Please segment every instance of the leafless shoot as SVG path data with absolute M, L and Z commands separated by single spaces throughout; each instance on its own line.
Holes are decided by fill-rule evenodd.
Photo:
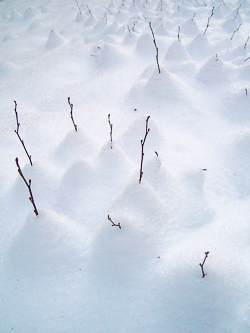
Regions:
M 180 26 L 178 26 L 178 41 L 180 41 Z
M 208 18 L 208 20 L 206 28 L 203 35 L 205 35 L 207 30 L 209 26 L 210 21 L 212 17 L 214 14 L 214 8 L 213 6 L 211 14 Z
M 248 41 L 249 41 L 249 35 L 247 39 L 247 40 L 244 46 L 244 49 L 246 49 Z
M 117 226 L 121 229 L 120 223 L 116 224 L 113 222 L 109 215 L 108 214 L 108 219 L 112 224 L 112 226 Z
M 112 148 L 112 130 L 113 124 L 111 124 L 110 119 L 110 113 L 108 116 L 108 122 L 110 126 L 110 134 L 111 146 L 111 150 Z
M 248 90 L 245 88 L 246 95 L 248 95 Z
M 205 252 L 205 257 L 202 264 L 200 263 L 199 265 L 201 266 L 202 274 L 202 278 L 204 278 L 207 274 L 204 273 L 204 268 L 203 267 L 205 263 L 206 259 L 208 256 L 209 252 Z
M 158 58 L 158 48 L 156 44 L 155 36 L 151 25 L 151 22 L 149 22 L 149 26 L 151 30 L 153 38 L 153 40 L 156 50 L 156 60 L 158 68 L 159 74 L 160 72 L 160 68 Z
M 77 6 L 80 14 L 82 14 L 81 11 L 80 7 L 77 0 L 75 0 Z
M 89 13 L 91 17 L 93 17 L 92 13 L 89 7 L 87 6 L 89 5 L 86 5 Z
M 73 116 L 73 105 L 70 101 L 70 97 L 68 97 L 68 103 L 70 107 L 71 111 L 70 110 L 71 117 L 75 130 L 76 132 L 77 130 L 77 126 L 74 121 Z
M 195 12 L 192 18 L 192 20 L 193 22 L 196 14 Z
M 250 57 L 249 57 L 245 59 L 244 62 L 248 60 L 249 58 L 250 60 Z
M 30 196 L 29 195 L 29 199 L 32 204 L 34 209 L 34 214 L 35 212 L 36 216 L 38 216 L 38 212 L 34 201 L 33 195 L 31 189 L 31 180 L 30 178 L 28 183 L 24 176 L 22 172 L 18 162 L 18 158 L 15 159 L 18 170 L 18 172 L 28 188 Z
M 234 21 L 239 13 L 239 9 L 240 9 L 242 4 L 240 4 L 240 5 L 237 9 L 236 15 L 235 16 L 233 20 Z
M 234 35 L 239 29 L 241 25 L 240 23 L 238 27 L 235 31 L 234 31 L 230 39 L 230 41 L 233 39 Z
M 141 155 L 141 159 L 140 174 L 139 183 L 141 183 L 141 181 L 143 173 L 142 168 L 143 164 L 144 150 L 144 145 L 148 134 L 150 130 L 148 127 L 148 123 L 150 116 L 148 116 L 146 120 L 146 131 L 145 136 L 143 140 L 141 140 L 141 148 L 142 146 Z
M 28 156 L 31 167 L 32 165 L 31 155 L 29 155 L 24 143 L 24 142 L 21 138 L 19 134 L 19 130 L 20 124 L 18 120 L 17 104 L 16 101 L 14 101 L 15 105 L 15 109 L 14 109 L 16 117 L 17 129 L 13 131 L 17 134 L 17 135 L 20 141 L 21 142 L 27 156 Z

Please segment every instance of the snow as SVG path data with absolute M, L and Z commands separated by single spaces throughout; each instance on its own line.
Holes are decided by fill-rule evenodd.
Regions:
M 250 65 L 249 52 L 250 2 L 227 0 L 163 0 L 85 1 L 63 0 L 1 0 L 0 5 L 0 72 L 1 106 L 0 139 L 0 332 L 36 333 L 73 332 L 185 333 L 250 332 L 250 326 L 250 225 L 249 221 L 250 193 L 250 92 L 249 81 Z M 30 185 L 39 216 L 35 215 L 28 188 L 18 171 L 15 161 L 17 156 L 24 177 Z M 19 134 L 32 160 L 32 166 L 15 132 L 17 125 L 14 100 L 17 104 Z M 143 148 L 142 180 L 139 184 L 142 148 L 141 143 L 145 136 L 148 115 L 148 131 Z M 204 264 L 205 278 L 200 267 L 208 250 L 208 256 Z M 159 53 L 159 73 L 156 60 L 156 46 Z M 112 146 L 110 138 L 109 113 L 112 126 Z M 68 97 L 73 105 L 72 120 Z M 149 22 L 155 35 L 155 46 Z

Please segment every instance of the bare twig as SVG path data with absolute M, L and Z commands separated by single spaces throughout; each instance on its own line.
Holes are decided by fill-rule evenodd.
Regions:
M 234 35 L 239 29 L 241 25 L 240 23 L 238 27 L 235 31 L 234 31 L 230 39 L 230 41 L 233 39 Z
M 110 134 L 111 146 L 111 150 L 112 148 L 112 130 L 113 124 L 111 124 L 110 119 L 110 113 L 108 116 L 108 122 L 110 126 Z
M 203 35 L 205 35 L 207 30 L 209 26 L 210 21 L 212 17 L 214 14 L 214 8 L 216 7 L 213 7 L 212 10 L 210 17 L 208 17 L 208 20 L 206 28 Z
M 235 16 L 233 20 L 234 21 L 239 13 L 239 9 L 240 9 L 242 4 L 240 4 L 240 5 L 237 9 L 236 15 Z
M 202 278 L 204 278 L 207 274 L 204 273 L 204 268 L 203 267 L 205 263 L 206 259 L 208 256 L 209 252 L 205 252 L 205 257 L 202 264 L 200 263 L 199 265 L 201 266 L 202 274 Z
M 158 153 L 159 152 L 155 151 L 156 156 L 158 157 Z
M 68 103 L 71 109 L 70 114 L 71 114 L 71 118 L 75 129 L 76 132 L 77 130 L 77 126 L 74 121 L 73 116 L 73 105 L 74 104 L 70 103 L 70 97 L 68 97 Z
M 80 14 L 82 14 L 81 11 L 80 7 L 77 0 L 75 0 L 77 6 Z
M 180 41 L 180 26 L 178 26 L 178 41 Z
M 18 158 L 15 159 L 18 170 L 18 172 L 28 188 L 30 196 L 29 195 L 29 199 L 32 204 L 34 209 L 34 214 L 35 212 L 36 216 L 38 216 L 38 212 L 34 201 L 33 195 L 31 189 L 31 180 L 30 178 L 28 183 L 24 176 L 22 172 L 18 162 Z
M 249 58 L 250 60 L 250 57 L 249 57 L 245 59 L 244 62 L 248 60 Z
M 244 49 L 246 49 L 248 41 L 249 41 L 249 35 L 247 39 L 247 40 L 244 46 Z
M 20 141 L 21 142 L 27 156 L 28 156 L 30 164 L 31 164 L 32 167 L 32 164 L 31 155 L 29 155 L 24 143 L 24 142 L 21 138 L 19 134 L 19 130 L 20 124 L 18 120 L 17 105 L 16 101 L 14 101 L 15 105 L 15 109 L 14 109 L 16 117 L 17 127 L 17 129 L 13 131 L 17 134 L 17 135 Z
M 112 226 L 117 226 L 121 229 L 120 223 L 116 224 L 113 222 L 109 215 L 108 214 L 108 219 L 112 224 Z
M 156 60 L 158 68 L 159 74 L 160 72 L 160 68 L 158 58 L 158 48 L 156 44 L 155 36 L 151 25 L 151 22 L 149 22 L 149 26 L 151 30 L 153 38 L 153 40 L 156 50 Z
M 141 148 L 142 146 L 141 155 L 141 159 L 140 174 L 139 183 L 141 183 L 142 175 L 143 175 L 142 168 L 143 164 L 144 150 L 144 145 L 148 134 L 150 130 L 148 127 L 148 123 L 150 116 L 148 116 L 146 120 L 146 131 L 145 136 L 143 140 L 141 140 Z
M 194 19 L 196 14 L 195 12 L 192 18 L 192 22 Z
M 92 17 L 93 17 L 92 13 L 89 7 L 87 6 L 89 5 L 86 5 L 89 13 L 91 16 Z
M 248 95 L 248 90 L 245 88 L 246 95 Z

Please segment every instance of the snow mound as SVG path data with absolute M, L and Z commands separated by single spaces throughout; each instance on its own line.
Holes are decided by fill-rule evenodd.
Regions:
M 28 7 L 30 8 L 27 8 L 23 15 L 23 18 L 26 20 L 30 20 L 34 18 L 35 16 L 34 12 L 33 12 L 32 8 Z
M 42 279 L 45 276 L 66 274 L 70 271 L 82 254 L 83 248 L 83 243 L 79 235 L 82 230 L 71 220 L 60 214 L 47 210 L 42 210 L 38 219 L 34 214 L 30 214 L 20 228 L 17 233 L 9 251 L 9 255 L 10 265 L 12 269 L 18 277 L 26 277 L 32 280 Z M 74 261 L 71 260 L 74 256 Z
M 189 54 L 194 60 L 198 60 L 206 58 L 209 58 L 211 55 L 212 49 L 210 44 L 206 36 L 203 36 L 203 33 L 198 33 L 198 34 L 193 40 L 187 47 L 187 50 Z
M 193 37 L 197 35 L 199 31 L 198 27 L 195 20 L 193 19 L 188 19 L 181 25 L 180 29 L 180 33 L 183 34 L 184 34 L 189 37 Z
M 82 157 L 86 159 L 90 158 L 95 153 L 97 148 L 97 144 L 93 142 L 90 138 L 85 132 L 78 128 L 77 132 L 73 130 L 68 133 L 64 139 L 56 149 L 53 155 L 55 162 L 62 166 L 67 167 L 75 161 Z
M 170 46 L 166 54 L 165 59 L 166 61 L 175 62 L 181 63 L 185 61 L 190 61 L 191 59 L 184 47 L 180 41 L 174 41 Z
M 52 30 L 51 30 L 50 34 L 45 47 L 46 47 L 47 50 L 52 50 L 64 44 L 66 40 L 65 39 L 62 35 L 59 34 Z
M 4 79 L 12 77 L 16 74 L 19 68 L 19 66 L 10 62 L 6 61 L 2 61 L 1 63 L 0 61 L 0 82 L 2 78 L 3 79 Z
M 197 74 L 197 78 L 204 83 L 207 83 L 213 85 L 213 86 L 218 84 L 225 83 L 229 83 L 229 75 L 227 75 L 225 67 L 223 63 L 220 59 L 213 56 L 202 66 Z
M 148 31 L 147 31 L 143 33 L 142 33 L 138 39 L 136 47 L 136 52 L 144 58 L 152 58 L 152 61 L 155 57 L 155 49 L 154 47 L 152 34 Z

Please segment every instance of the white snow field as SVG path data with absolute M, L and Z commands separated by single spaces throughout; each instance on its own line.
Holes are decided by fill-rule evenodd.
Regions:
M 250 333 L 250 40 L 250 0 L 231 1 L 227 0 L 133 0 L 84 2 L 80 0 L 1 0 L 0 5 L 0 88 L 1 96 L 0 149 L 0 332 L 37 333 Z M 144 154 L 140 173 L 142 150 Z

